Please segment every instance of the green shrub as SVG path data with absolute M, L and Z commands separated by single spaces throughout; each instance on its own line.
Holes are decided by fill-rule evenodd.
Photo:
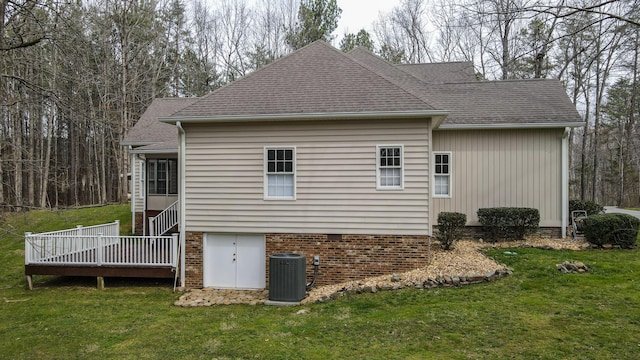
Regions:
M 453 212 L 442 212 L 438 214 L 438 232 L 436 236 L 445 250 L 451 249 L 455 241 L 460 239 L 463 233 L 464 228 L 466 224 L 466 215 L 461 213 Z
M 630 215 L 613 213 L 609 214 L 593 215 L 583 219 L 583 227 L 586 240 L 592 244 L 601 247 L 605 245 L 616 245 L 622 248 L 633 248 L 636 244 L 638 233 L 640 226 L 640 220 Z
M 539 226 L 540 216 L 538 209 L 526 208 L 498 207 L 500 208 L 482 208 L 477 211 L 478 217 L 483 229 L 486 239 L 490 241 L 496 241 L 500 239 L 523 239 L 525 235 L 536 232 Z
M 583 210 L 587 212 L 587 215 L 595 215 L 603 213 L 604 207 L 601 205 L 592 201 L 574 200 L 569 200 L 569 211 L 570 215 L 574 210 Z

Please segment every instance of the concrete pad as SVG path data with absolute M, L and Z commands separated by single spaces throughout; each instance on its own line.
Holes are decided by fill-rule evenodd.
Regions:
M 269 300 L 265 302 L 265 305 L 274 306 L 298 306 L 302 303 L 298 302 L 291 302 L 275 301 Z

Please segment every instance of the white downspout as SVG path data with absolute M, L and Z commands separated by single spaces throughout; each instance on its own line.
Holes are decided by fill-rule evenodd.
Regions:
M 432 181 L 433 177 L 432 170 L 435 167 L 432 165 L 433 157 L 433 126 L 434 120 L 432 117 L 430 120 L 431 123 L 429 127 L 428 140 L 427 153 L 428 151 L 427 169 L 428 173 L 428 192 L 427 196 L 428 208 L 427 207 L 428 215 L 427 219 L 428 225 L 429 247 L 431 243 L 431 238 L 433 235 L 434 217 L 433 210 L 434 212 L 433 199 L 433 183 Z
M 127 146 L 130 153 L 131 159 L 131 201 L 132 225 L 132 231 L 131 229 L 132 234 L 135 233 L 135 220 L 136 200 L 135 202 L 136 196 L 136 169 L 135 154 L 131 153 L 132 146 Z
M 561 164 L 561 179 L 562 187 L 561 191 L 562 201 L 562 207 L 561 211 L 562 217 L 562 239 L 566 238 L 566 232 L 568 225 L 568 218 L 569 196 L 569 183 L 568 185 L 569 172 L 568 155 L 569 147 L 568 138 L 572 128 L 566 127 L 565 128 L 562 138 L 562 146 L 561 157 L 562 155 Z
M 147 169 L 146 156 L 138 158 L 143 161 L 142 167 L 140 168 L 141 174 L 141 182 L 140 186 L 142 202 L 142 226 L 143 236 L 146 236 L 147 219 L 146 215 L 147 205 L 147 189 L 148 187 L 146 181 L 147 174 L 146 176 Z
M 182 126 L 180 121 L 175 122 L 179 133 L 179 173 L 180 187 L 179 204 L 180 220 L 179 224 L 180 242 L 180 275 L 181 287 L 186 287 L 185 276 L 186 276 L 185 269 L 185 263 L 186 259 L 185 252 L 186 248 L 185 247 L 186 243 L 185 238 L 186 234 L 185 229 L 186 222 L 185 209 L 186 190 L 185 175 L 185 158 L 186 160 L 185 152 L 186 142 L 185 135 L 185 131 Z

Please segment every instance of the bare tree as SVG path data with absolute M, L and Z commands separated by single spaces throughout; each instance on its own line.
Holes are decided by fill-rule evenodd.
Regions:
M 424 0 L 403 0 L 400 5 L 392 9 L 390 13 L 386 14 L 381 14 L 374 26 L 374 32 L 381 46 L 403 53 L 407 61 L 411 63 L 419 63 L 429 61 L 433 61 L 433 56 L 430 49 L 430 42 L 429 33 L 427 27 L 426 6 Z
M 252 11 L 244 0 L 223 0 L 217 14 L 221 26 L 219 36 L 221 37 L 220 50 L 218 60 L 223 68 L 223 73 L 227 81 L 232 81 L 247 74 L 248 67 L 246 55 L 250 49 L 247 30 L 252 26 L 253 19 L 253 15 Z

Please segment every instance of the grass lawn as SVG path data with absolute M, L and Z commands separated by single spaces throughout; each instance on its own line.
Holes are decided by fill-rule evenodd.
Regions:
M 21 232 L 50 230 L 44 213 L 8 217 L 0 227 L 0 320 L 0 357 L 11 359 L 71 359 L 75 358 L 108 359 L 250 359 L 330 359 L 334 358 L 373 359 L 637 359 L 640 349 L 640 250 L 553 251 L 521 248 L 512 250 L 516 255 L 505 254 L 505 250 L 492 250 L 487 254 L 515 269 L 513 275 L 497 281 L 459 288 L 397 291 L 344 297 L 330 303 L 288 308 L 240 305 L 203 308 L 181 308 L 171 305 L 179 295 L 172 293 L 171 281 L 107 279 L 107 290 L 95 290 L 95 279 L 35 277 L 35 290 L 24 290 Z M 554 265 L 566 260 L 579 260 L 594 267 L 586 275 L 561 274 Z M 115 214 L 125 223 L 130 215 L 124 206 L 111 206 L 91 215 L 98 222 L 112 221 Z M 64 227 L 75 226 L 81 215 L 64 212 L 51 215 L 54 219 L 65 218 Z

